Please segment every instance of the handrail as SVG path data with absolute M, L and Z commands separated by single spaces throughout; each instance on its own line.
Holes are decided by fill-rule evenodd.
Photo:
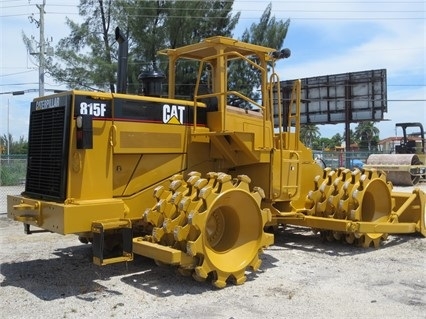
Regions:
M 275 72 L 273 72 L 270 77 L 270 83 L 276 84 L 277 90 L 276 88 L 277 96 L 277 101 L 279 128 L 279 132 L 278 130 L 280 141 L 280 150 L 282 151 L 283 142 L 282 135 L 282 108 L 281 93 L 279 77 Z M 271 85 L 270 88 L 270 99 L 271 107 L 270 105 L 271 112 L 270 114 L 271 120 L 273 123 L 274 117 L 273 101 L 274 89 L 275 85 Z M 274 130 L 274 125 L 272 125 L 272 130 Z M 275 77 L 275 82 L 274 80 Z
M 283 148 L 282 125 L 282 115 L 281 100 L 281 96 L 279 78 L 277 74 L 273 72 L 270 77 L 270 92 L 271 114 L 272 122 L 274 114 L 273 109 L 273 103 L 274 91 L 275 83 L 277 83 L 277 101 L 279 128 L 279 145 L 280 159 L 279 190 L 279 198 L 282 194 L 283 185 L 283 181 L 281 177 L 283 170 Z M 272 125 L 272 130 L 274 129 L 274 125 Z M 274 80 L 275 77 L 275 82 Z
M 214 59 L 221 57 L 225 57 L 229 56 L 238 57 L 250 64 L 255 68 L 259 70 L 262 74 L 266 74 L 266 69 L 254 62 L 249 59 L 245 56 L 238 52 L 234 51 L 231 51 L 206 57 L 200 60 L 196 83 L 194 91 L 194 125 L 193 130 L 196 131 L 196 124 L 197 104 L 196 106 L 197 100 L 202 98 L 213 97 L 217 97 L 225 95 L 227 96 L 232 94 L 237 96 L 246 101 L 258 107 L 262 110 L 263 116 L 263 122 L 264 130 L 266 130 L 266 116 L 265 107 L 238 92 L 234 91 L 230 91 L 220 92 L 205 94 L 198 95 L 197 93 L 199 89 L 203 70 L 204 64 Z M 226 104 L 223 108 L 222 128 L 226 127 L 225 123 L 226 115 Z M 264 134 L 264 146 L 266 145 L 265 136 L 267 134 Z
M 290 133 L 291 124 L 291 120 L 294 119 L 295 121 L 295 131 L 294 135 L 295 143 L 294 150 L 298 151 L 298 144 L 300 133 L 300 110 L 301 88 L 301 80 L 299 79 L 294 82 L 291 95 L 289 107 L 288 120 L 288 133 Z M 287 134 L 287 145 L 290 145 L 290 135 L 292 134 Z M 293 106 L 295 104 L 295 109 L 294 113 L 292 112 Z
M 299 79 L 294 82 L 290 101 L 289 120 L 289 128 L 291 125 L 291 120 L 293 117 L 295 121 L 294 144 L 294 149 L 291 153 L 297 156 L 297 165 L 296 190 L 293 196 L 294 196 L 298 193 L 300 186 L 301 173 L 300 168 L 300 163 L 299 154 L 296 152 L 299 150 L 300 128 L 300 111 L 301 89 L 301 80 Z M 293 116 L 291 110 L 294 103 L 295 105 L 295 111 Z M 290 139 L 290 131 L 288 136 Z
M 293 85 L 289 106 L 288 117 L 286 140 L 286 149 L 290 148 L 290 139 L 292 135 L 294 136 L 294 149 L 289 152 L 290 157 L 287 161 L 293 162 L 299 165 L 300 159 L 299 153 L 297 152 L 299 148 L 300 116 L 301 80 L 296 80 Z M 281 96 L 279 81 L 277 81 L 278 85 L 277 91 L 278 99 L 279 140 L 280 162 L 279 195 L 278 193 L 277 198 L 282 196 L 283 189 L 295 189 L 295 193 L 290 196 L 295 196 L 298 191 L 298 187 L 300 179 L 300 167 L 297 167 L 296 185 L 283 185 L 282 175 L 284 159 L 283 144 L 282 119 Z M 292 119 L 295 123 L 295 133 L 291 134 Z M 273 79 L 275 76 L 278 80 L 278 76 L 274 73 L 271 74 L 270 82 L 273 83 Z M 271 101 L 274 91 L 273 86 L 271 85 L 270 89 Z M 295 109 L 293 113 L 293 107 L 295 104 Z M 294 155 L 295 159 L 291 159 Z

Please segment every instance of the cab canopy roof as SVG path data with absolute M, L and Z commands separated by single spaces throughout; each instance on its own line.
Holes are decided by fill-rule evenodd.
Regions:
M 174 49 L 165 49 L 158 52 L 159 54 L 166 55 L 175 59 L 182 59 L 201 60 L 208 57 L 226 53 L 236 52 L 244 56 L 264 56 L 266 61 L 272 60 L 271 53 L 276 51 L 276 49 L 261 46 L 252 44 L 221 36 L 216 36 L 214 37 L 209 37 L 198 43 L 193 44 Z M 232 54 L 228 55 L 228 59 L 232 58 Z M 235 58 L 239 57 L 235 54 Z

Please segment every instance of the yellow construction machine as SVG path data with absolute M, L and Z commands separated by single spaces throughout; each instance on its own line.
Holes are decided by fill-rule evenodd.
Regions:
M 295 81 L 291 101 L 281 105 L 280 82 L 273 68 L 279 59 L 288 56 L 288 52 L 242 42 L 217 35 L 201 42 L 174 49 L 166 49 L 158 52 L 168 58 L 168 93 L 166 97 L 161 94 L 158 83 L 145 83 L 144 95 L 92 92 L 75 90 L 38 98 L 31 102 L 27 177 L 22 195 L 8 196 L 8 217 L 23 222 L 28 233 L 33 225 L 58 234 L 77 234 L 82 242 L 92 242 L 94 263 L 100 265 L 131 261 L 136 254 L 152 258 L 159 263 L 174 265 L 183 274 L 189 274 L 199 281 L 208 279 L 217 287 L 224 287 L 229 282 L 243 284 L 248 270 L 257 270 L 261 264 L 259 256 L 263 249 L 273 244 L 274 236 L 270 231 L 286 225 L 299 225 L 321 232 L 324 237 L 369 246 L 373 243 L 376 247 L 388 233 L 426 233 L 425 194 L 417 189 L 411 193 L 395 193 L 383 173 L 376 170 L 323 169 L 315 162 L 311 151 L 299 141 L 300 121 L 299 117 L 300 81 Z M 231 88 L 228 71 L 231 63 L 240 63 L 255 70 L 260 80 L 260 99 L 255 101 Z M 192 95 L 185 98 L 176 94 L 176 70 L 181 62 L 198 64 Z M 229 101 L 237 98 L 243 101 L 246 108 L 232 106 Z M 278 113 L 279 123 L 274 127 L 274 106 Z
M 368 157 L 365 168 L 382 170 L 387 174 L 387 179 L 395 185 L 408 186 L 416 185 L 421 181 L 426 181 L 426 154 L 424 130 L 422 123 L 416 122 L 407 122 L 405 123 L 395 123 L 396 130 L 401 127 L 402 131 L 402 136 L 399 141 L 399 145 L 395 145 L 394 153 L 390 154 L 373 154 Z M 409 134 L 408 129 L 415 130 L 410 133 Z

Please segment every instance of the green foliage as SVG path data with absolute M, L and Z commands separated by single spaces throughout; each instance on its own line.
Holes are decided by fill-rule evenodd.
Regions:
M 0 147 L 1 151 L 0 162 L 0 185 L 7 186 L 19 185 L 21 181 L 25 179 L 26 171 L 26 156 L 28 149 L 28 142 L 21 136 L 18 141 L 14 141 L 12 135 L 9 134 L 9 138 L 5 133 L 4 135 L 0 137 Z M 9 142 L 9 154 L 9 157 L 7 153 L 7 146 Z
M 239 18 L 239 13 L 232 16 L 233 1 L 138 1 L 121 1 L 120 3 L 126 13 L 129 36 L 133 44 L 129 57 L 129 72 L 130 76 L 129 91 L 133 92 L 137 91 L 138 83 L 131 80 L 137 78 L 140 72 L 158 66 L 166 75 L 168 71 L 167 58 L 156 55 L 160 49 L 169 48 L 174 48 L 198 42 L 205 38 L 218 35 L 225 36 L 230 36 Z M 176 93 L 182 95 L 190 95 L 191 85 L 195 84 L 195 73 L 199 67 L 196 63 L 186 62 L 177 66 L 176 81 L 180 86 Z
M 198 42 L 205 38 L 213 36 L 230 36 L 238 22 L 241 13 L 232 14 L 233 1 L 220 1 L 202 0 L 198 1 L 132 0 L 101 1 L 89 0 L 80 0 L 79 13 L 83 20 L 80 24 L 67 18 L 66 22 L 70 30 L 70 35 L 60 40 L 55 52 L 55 58 L 48 59 L 47 68 L 49 74 L 59 82 L 66 83 L 70 89 L 83 89 L 107 91 L 114 91 L 116 82 L 117 56 L 117 47 L 114 30 L 117 25 L 127 37 L 129 44 L 128 69 L 128 93 L 137 93 L 141 87 L 138 78 L 141 71 L 157 67 L 167 74 L 168 70 L 166 57 L 157 55 L 158 50 L 166 48 L 174 48 Z M 274 48 L 281 49 L 290 21 L 277 21 L 272 15 L 272 5 L 269 4 L 257 24 L 252 24 L 250 28 L 245 30 L 241 40 Z M 259 97 L 256 90 L 259 85 L 259 78 L 254 70 L 248 65 L 236 65 L 230 67 L 231 75 L 229 89 L 238 91 L 255 100 Z M 183 91 L 176 94 L 189 94 L 198 65 L 188 62 L 179 66 L 176 79 L 176 84 L 182 84 Z
M 341 146 L 342 142 L 344 141 L 344 137 L 338 133 L 335 134 L 335 135 L 331 137 L 330 142 L 331 143 L 327 146 L 330 148 L 334 148 L 340 146 Z
M 359 123 L 355 129 L 354 133 L 354 137 L 356 141 L 359 145 L 360 150 L 366 150 L 370 151 L 374 148 L 376 148 L 379 141 L 379 134 L 380 132 L 378 128 L 374 126 L 374 122 L 369 121 L 365 121 Z
M 358 144 L 359 142 L 360 141 L 356 139 L 354 131 L 351 129 L 349 130 L 350 140 L 350 144 Z M 342 142 L 345 141 L 346 141 L 346 131 L 343 136 Z
M 79 13 L 85 20 L 80 24 L 67 18 L 66 22 L 71 31 L 69 36 L 60 40 L 55 50 L 56 61 L 49 59 L 47 64 L 47 68 L 50 75 L 60 82 L 65 83 L 72 89 L 97 89 L 114 91 L 116 66 L 113 62 L 116 61 L 116 47 L 114 35 L 114 31 L 116 24 L 116 18 L 118 14 L 118 8 L 112 0 L 107 1 L 85 0 L 80 0 Z
M 312 124 L 302 124 L 300 131 L 300 139 L 306 146 L 311 148 L 314 150 L 332 150 L 341 145 L 344 139 L 343 136 L 338 133 L 330 138 L 325 137 L 321 137 L 320 130 L 316 125 Z
M 332 150 L 341 145 L 345 138 L 345 136 L 338 133 L 330 138 L 320 136 L 319 131 L 315 125 L 301 125 L 300 140 L 307 146 L 315 150 Z M 375 127 L 373 122 L 360 122 L 354 131 L 350 129 L 350 138 L 351 144 L 357 143 L 360 150 L 366 150 L 371 151 L 376 148 L 379 141 L 379 129 Z
M 301 125 L 300 134 L 300 139 L 305 145 L 306 146 L 312 148 L 313 146 L 314 141 L 320 137 L 320 134 L 319 129 L 316 125 L 312 124 L 303 124 Z
M 12 136 L 13 135 L 9 134 L 9 139 L 5 133 L 4 135 L 0 137 L 0 145 L 1 153 L 3 154 L 7 154 L 7 147 L 9 143 L 9 154 L 27 154 L 28 147 L 28 143 L 26 139 L 22 136 L 19 138 L 19 141 L 14 141 Z
M 300 132 L 300 139 L 305 146 L 309 147 L 314 150 L 332 150 L 341 145 L 344 140 L 343 136 L 338 133 L 330 138 L 326 137 L 321 137 L 319 129 L 316 125 L 312 124 L 302 124 Z
M 80 24 L 68 19 L 67 24 L 71 30 L 70 36 L 60 40 L 56 50 L 57 61 L 50 60 L 47 67 L 50 73 L 57 81 L 66 83 L 70 88 L 85 89 L 93 89 L 105 91 L 114 91 L 116 79 L 117 44 L 115 40 L 115 27 L 119 26 L 129 40 L 128 73 L 128 84 L 129 92 L 136 93 L 139 87 L 138 74 L 145 68 L 159 64 L 167 75 L 167 66 L 157 55 L 157 50 L 165 48 L 175 48 L 180 46 L 197 42 L 206 37 L 217 35 L 229 36 L 237 23 L 240 14 L 232 15 L 233 1 L 174 1 L 152 0 L 124 0 L 108 1 L 80 0 L 79 13 L 84 21 Z M 185 74 L 180 72 L 182 79 L 178 78 L 177 81 L 184 81 Z
M 2 159 L 0 167 L 0 177 L 1 185 L 6 186 L 11 186 L 18 185 L 25 179 L 26 171 L 26 159 L 17 160 L 12 158 L 13 159 Z
M 245 42 L 256 44 L 273 48 L 280 50 L 284 42 L 290 24 L 290 20 L 288 19 L 285 21 L 277 21 L 273 15 L 272 17 L 272 5 L 273 4 L 269 3 L 262 15 L 258 24 L 254 23 L 249 27 L 251 28 L 245 30 L 242 36 L 241 40 Z
M 242 41 L 250 43 L 264 46 L 281 50 L 290 23 L 289 19 L 285 21 L 277 21 L 272 15 L 272 5 L 270 2 L 261 16 L 259 23 L 253 23 L 250 28 L 245 30 L 241 38 Z M 260 98 L 258 91 L 256 90 L 260 85 L 259 71 L 250 66 L 248 62 L 240 61 L 236 61 L 230 65 L 229 89 L 240 92 L 253 100 L 256 100 Z

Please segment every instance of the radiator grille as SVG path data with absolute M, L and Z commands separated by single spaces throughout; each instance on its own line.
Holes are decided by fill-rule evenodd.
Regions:
M 65 199 L 66 189 L 67 144 L 68 140 L 67 126 L 67 117 L 66 106 L 61 106 L 31 112 L 29 135 L 28 161 L 25 193 L 33 197 L 61 201 Z

